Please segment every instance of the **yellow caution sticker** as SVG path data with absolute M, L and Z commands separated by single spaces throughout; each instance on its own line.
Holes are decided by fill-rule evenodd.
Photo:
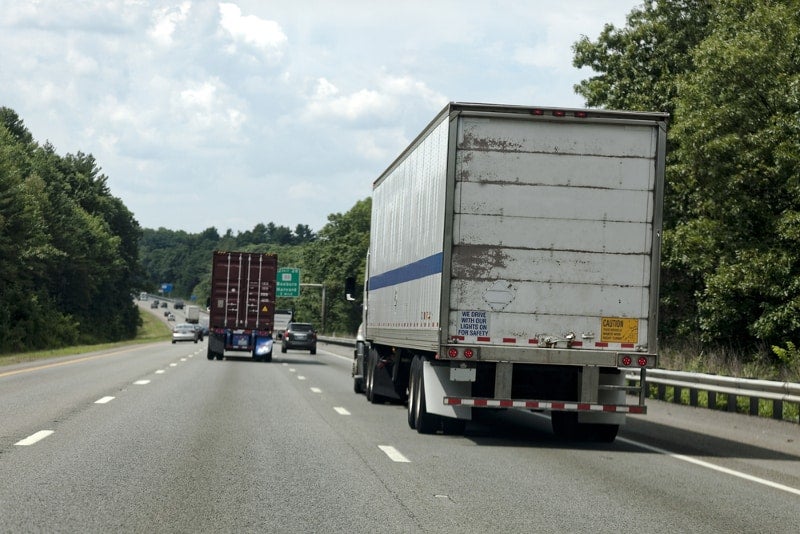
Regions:
M 601 342 L 612 343 L 638 343 L 638 319 L 611 317 L 601 317 Z

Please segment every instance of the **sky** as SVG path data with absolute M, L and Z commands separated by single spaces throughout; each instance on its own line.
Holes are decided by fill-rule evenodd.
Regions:
M 39 144 L 51 143 L 58 154 L 91 154 L 106 177 L 112 195 L 121 199 L 143 228 L 181 230 L 195 234 L 214 226 L 220 233 L 251 230 L 257 224 L 270 222 L 293 229 L 300 223 L 317 232 L 328 222 L 328 215 L 348 212 L 356 202 L 371 196 L 372 183 L 449 101 L 564 107 L 585 107 L 573 86 L 593 73 L 572 67 L 572 46 L 583 34 L 595 41 L 607 22 L 624 28 L 627 15 L 642 0 L 228 0 L 0 0 L 0 105 L 14 110 Z

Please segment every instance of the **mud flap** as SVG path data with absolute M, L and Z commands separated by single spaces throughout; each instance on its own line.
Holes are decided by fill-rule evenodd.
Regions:
M 450 366 L 433 366 L 429 361 L 424 361 L 423 365 L 426 406 L 427 412 L 447 417 L 471 420 L 472 408 L 468 406 L 452 406 L 443 404 L 444 396 L 459 397 L 470 397 L 472 382 L 455 382 L 450 380 Z

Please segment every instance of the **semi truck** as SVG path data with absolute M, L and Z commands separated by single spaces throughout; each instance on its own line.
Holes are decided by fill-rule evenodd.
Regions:
M 293 318 L 293 309 L 279 309 L 275 311 L 274 323 L 274 331 L 276 339 L 282 339 L 284 332 Z
M 272 361 L 275 294 L 277 266 L 277 255 L 265 253 L 214 251 L 212 261 L 211 285 L 209 300 L 209 339 L 207 356 L 209 360 L 224 358 L 226 350 L 250 353 L 255 361 Z
M 373 183 L 370 240 L 363 291 L 363 339 L 354 351 L 353 386 L 373 403 L 407 402 L 409 426 L 421 433 L 462 433 L 475 409 L 519 409 L 549 412 L 554 433 L 566 439 L 612 442 L 628 414 L 646 414 L 646 372 L 657 365 L 657 314 L 667 114 L 659 113 L 462 103 L 449 103 Z M 344 285 L 349 300 L 356 293 L 352 276 Z
M 185 322 L 192 324 L 199 324 L 199 307 L 194 305 L 190 305 L 185 307 Z

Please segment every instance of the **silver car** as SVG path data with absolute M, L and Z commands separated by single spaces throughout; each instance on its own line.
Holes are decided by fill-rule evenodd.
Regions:
M 193 324 L 183 323 L 177 325 L 173 328 L 172 339 L 173 344 L 179 341 L 192 341 L 197 344 L 198 340 L 198 334 Z

